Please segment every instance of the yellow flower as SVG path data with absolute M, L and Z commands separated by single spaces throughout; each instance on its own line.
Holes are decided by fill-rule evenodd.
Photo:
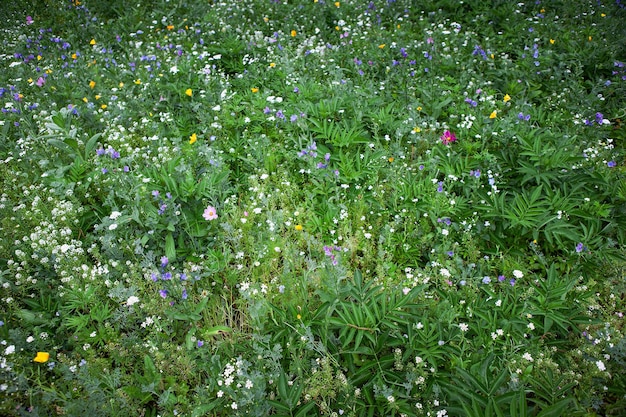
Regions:
M 301 231 L 303 230 L 303 226 L 299 224 L 295 225 L 295 230 L 300 231 Z
M 33 83 L 33 79 L 31 78 L 30 78 L 27 80 L 29 84 L 32 84 Z
M 107 107 L 107 105 L 106 104 L 102 104 L 101 107 L 101 109 L 105 110 Z
M 290 37 L 295 37 L 297 34 L 296 30 L 291 30 L 290 35 L 292 36 Z
M 503 99 L 504 102 L 506 103 L 511 100 L 511 99 L 510 95 L 506 94 Z
M 92 90 L 95 87 L 96 83 L 96 82 L 92 80 L 92 81 L 89 82 L 89 86 Z
M 196 142 L 197 141 L 197 137 L 196 133 L 193 133 L 190 137 L 189 143 L 192 144 Z
M 124 87 L 124 83 L 122 82 L 119 83 L 119 88 L 120 88 Z
M 296 320 L 301 320 L 302 316 L 299 314 L 297 314 L 296 318 L 298 319 Z
M 490 114 L 489 118 L 492 119 L 496 118 L 497 115 L 497 111 L 495 110 Z
M 77 58 L 77 54 L 75 53 L 74 52 L 71 56 L 72 59 L 76 60 Z
M 49 359 L 49 353 L 45 352 L 37 352 L 37 354 L 35 358 L 33 360 L 34 362 L 43 363 L 47 362 Z
M 138 79 L 133 82 L 137 85 L 140 85 L 141 84 L 141 80 L 139 79 Z
M 421 132 L 421 128 L 416 126 L 416 128 L 415 126 L 412 130 L 412 133 L 419 133 Z
M 268 65 L 272 68 L 273 68 L 277 65 L 273 62 Z
M 42 56 L 41 55 L 37 55 L 37 59 L 38 61 L 42 59 Z
M 601 13 L 601 17 L 606 17 L 606 14 L 605 13 Z
M 257 93 L 259 90 L 259 88 L 253 87 L 252 89 L 251 87 L 251 92 L 253 93 Z
M 187 90 L 186 88 L 185 94 L 190 97 L 193 95 L 192 89 L 188 88 Z
M 95 94 L 95 99 L 98 100 L 101 98 L 101 95 L 97 94 L 96 96 Z
M 169 25 L 165 28 L 167 28 L 167 30 L 172 30 L 174 29 L 174 25 Z
M 87 97 L 83 97 L 82 101 L 83 99 L 83 102 L 88 103 L 88 101 Z
M 588 41 L 592 41 L 592 36 L 589 36 L 588 39 Z
M 388 159 L 389 163 L 393 163 L 395 159 L 393 158 L 395 157 L 389 157 Z
M 51 74 L 53 71 L 50 69 L 46 69 L 46 74 Z
M 269 19 L 266 15 L 263 19 L 266 24 L 269 20 Z
M 381 49 L 385 48 L 386 45 L 384 44 L 380 44 L 378 47 Z
M 421 111 L 422 109 L 421 105 L 420 107 L 419 105 L 417 108 L 417 111 Z
M 554 44 L 555 42 L 555 40 L 553 39 L 551 39 L 549 40 L 550 44 Z
M 495 58 L 495 57 L 493 53 L 489 56 L 493 59 Z
M 340 1 L 339 3 L 338 1 L 334 3 L 335 7 L 339 8 L 340 6 Z
M 90 45 L 95 45 L 96 43 L 95 39 L 93 39 L 90 41 Z

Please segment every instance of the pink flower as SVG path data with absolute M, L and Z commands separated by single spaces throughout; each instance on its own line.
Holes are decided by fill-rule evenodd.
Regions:
M 39 77 L 37 81 L 36 80 L 36 85 L 40 87 L 42 87 L 45 83 L 45 79 L 43 77 Z
M 448 145 L 453 142 L 457 140 L 456 136 L 451 132 L 449 130 L 445 130 L 443 134 L 440 138 L 444 145 Z
M 31 16 L 27 16 L 26 19 L 26 24 L 29 25 L 33 24 L 34 22 Z
M 208 221 L 210 221 L 218 218 L 215 207 L 209 206 L 204 210 L 203 217 L 204 219 Z

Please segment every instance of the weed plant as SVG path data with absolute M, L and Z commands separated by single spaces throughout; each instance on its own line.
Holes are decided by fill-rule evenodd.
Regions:
M 2 6 L 0 48 L 0 414 L 11 416 L 447 416 L 622 416 L 626 407 L 626 341 L 624 325 L 626 286 L 626 129 L 626 6 L 621 0 L 562 2 L 358 0 L 253 0 L 240 2 L 168 0 L 19 0 Z

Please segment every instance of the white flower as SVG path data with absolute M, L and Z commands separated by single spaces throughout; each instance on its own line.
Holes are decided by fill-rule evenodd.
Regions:
M 605 364 L 603 363 L 604 362 L 600 360 L 595 362 L 596 365 L 600 371 L 605 371 L 606 369 Z
M 466 323 L 461 323 L 460 322 L 459 327 L 461 330 L 461 331 L 465 332 L 469 330 L 469 325 Z
M 29 336 L 26 340 L 27 343 L 30 343 L 34 341 L 34 337 L 33 336 Z
M 136 296 L 130 296 L 126 302 L 126 305 L 131 306 L 139 302 L 139 298 Z
M 236 402 L 234 402 L 231 404 L 231 408 L 234 410 L 236 410 L 238 407 Z
M 15 351 L 15 346 L 13 345 L 9 345 L 5 350 L 4 354 L 7 355 L 13 354 Z
M 531 354 L 527 352 L 523 354 L 522 358 L 530 362 L 533 362 L 534 360 L 531 355 Z
M 440 269 L 440 274 L 445 277 L 449 278 L 451 275 L 448 269 L 444 268 Z
M 221 390 L 220 389 L 217 393 L 217 397 L 220 398 L 223 396 L 224 392 Z
M 524 274 L 521 271 L 517 270 L 515 270 L 512 272 L 515 277 L 516 278 L 521 279 L 519 278 L 523 278 Z
M 117 229 L 118 225 L 116 223 L 112 223 L 114 224 L 109 225 L 108 229 L 110 230 L 114 230 Z
M 113 211 L 109 217 L 111 220 L 115 220 L 116 219 L 122 215 L 122 213 L 117 211 Z

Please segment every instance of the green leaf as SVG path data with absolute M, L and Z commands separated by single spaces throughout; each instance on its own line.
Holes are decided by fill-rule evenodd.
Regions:
M 172 234 L 171 232 L 167 234 L 165 244 L 165 252 L 166 256 L 170 261 L 170 262 L 175 260 L 176 258 L 176 252 L 174 239 Z

